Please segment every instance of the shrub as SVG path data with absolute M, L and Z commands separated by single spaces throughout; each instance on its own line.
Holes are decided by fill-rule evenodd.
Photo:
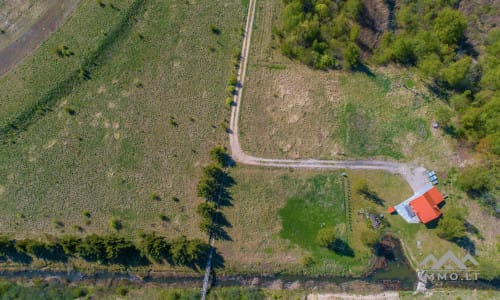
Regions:
M 454 214 L 450 212 L 445 214 L 438 224 L 437 233 L 439 237 L 451 241 L 455 241 L 460 239 L 466 237 L 466 232 L 465 221 L 460 214 Z
M 227 91 L 228 95 L 234 95 L 236 90 L 235 87 L 236 86 L 230 85 L 226 88 L 226 93 Z
M 221 30 L 216 26 L 212 24 L 210 26 L 210 30 L 213 34 L 218 35 L 222 34 L 221 33 Z
M 217 209 L 215 203 L 213 202 L 203 202 L 199 204 L 196 211 L 202 218 L 211 219 L 212 219 Z
M 228 124 L 227 123 L 223 121 L 223 122 L 220 123 L 220 125 L 224 132 L 228 133 L 230 129 Z
M 149 233 L 147 234 L 143 234 L 140 239 L 138 243 L 138 248 L 141 254 L 142 255 L 150 259 L 155 262 L 161 262 L 170 258 L 170 245 L 164 237 L 158 236 L 154 233 Z
M 71 255 L 75 256 L 77 253 L 77 247 L 82 243 L 82 239 L 78 237 L 74 236 L 63 236 L 59 241 L 65 254 L 67 255 Z
M 69 115 L 74 116 L 76 115 L 76 113 L 75 109 L 74 109 L 71 107 L 65 107 L 65 110 Z
M 122 229 L 123 226 L 121 220 L 115 217 L 113 217 L 109 220 L 109 224 L 111 228 L 115 230 L 119 230 Z
M 307 254 L 306 254 L 301 257 L 301 265 L 304 267 L 309 267 L 313 265 L 315 261 L 314 262 L 314 258 L 311 255 Z
M 159 214 L 158 216 L 160 220 L 160 221 L 164 222 L 168 222 L 169 220 L 168 216 L 167 216 L 164 214 Z
M 378 244 L 379 238 L 379 233 L 376 231 L 368 229 L 366 229 L 362 231 L 361 236 L 361 240 L 364 245 L 370 248 L 374 249 L 374 247 Z
M 150 199 L 156 201 L 160 201 L 161 199 L 161 198 L 158 194 L 154 193 L 151 193 L 149 196 Z
M 171 116 L 169 120 L 169 124 L 173 127 L 177 127 L 178 125 L 179 124 L 175 121 L 174 117 Z
M 76 287 L 72 290 L 71 295 L 74 299 L 81 298 L 87 295 L 88 293 L 87 289 L 80 287 Z
M 229 85 L 234 86 L 238 85 L 237 84 L 237 76 L 233 74 L 230 78 L 229 81 Z
M 118 287 L 116 291 L 118 295 L 122 296 L 126 296 L 127 295 L 129 290 L 127 289 L 129 288 L 123 287 Z
M 0 236 L 0 258 L 8 256 L 16 252 L 15 243 L 15 241 L 11 239 L 7 236 Z
M 320 247 L 329 248 L 334 243 L 336 239 L 336 235 L 335 230 L 332 226 L 327 228 L 323 228 L 318 231 L 316 239 L 316 240 Z
M 53 227 L 56 228 L 60 228 L 64 227 L 64 223 L 60 220 L 56 219 L 53 219 L 52 222 Z
M 227 153 L 227 148 L 223 146 L 219 145 L 218 145 L 211 150 L 210 155 L 212 160 L 216 162 L 219 166 L 223 167 L 228 165 L 230 158 L 228 154 Z
M 144 40 L 145 38 L 143 34 L 139 32 L 136 32 L 136 36 L 141 40 Z
M 73 53 L 66 45 L 60 45 L 56 47 L 55 52 L 56 53 L 58 57 L 62 58 L 69 57 L 73 55 L 74 55 L 74 51 Z
M 80 79 L 86 80 L 90 80 L 91 78 L 90 74 L 91 75 L 90 71 L 89 71 L 83 67 L 80 67 L 78 71 L 78 75 Z

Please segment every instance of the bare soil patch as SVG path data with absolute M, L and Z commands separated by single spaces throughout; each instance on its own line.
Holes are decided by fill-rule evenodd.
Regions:
M 0 29 L 5 30 L 5 34 L 1 34 L 0 45 L 0 58 L 0 76 L 4 74 L 20 62 L 26 56 L 33 51 L 55 31 L 71 14 L 78 5 L 81 0 L 67 0 L 63 1 L 42 1 L 38 2 L 28 1 L 22 1 L 21 7 L 13 6 L 13 1 L 7 1 L 8 5 L 5 9 L 10 8 L 9 15 L 13 21 L 9 22 L 9 17 L 5 17 Z M 29 9 L 29 14 L 25 16 L 21 15 Z M 25 30 L 27 24 L 32 24 Z M 5 40 L 2 35 L 6 35 Z M 21 14 L 16 18 L 17 14 Z

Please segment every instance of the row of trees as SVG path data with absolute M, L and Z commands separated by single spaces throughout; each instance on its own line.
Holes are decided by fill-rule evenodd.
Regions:
M 203 174 L 198 184 L 198 195 L 206 200 L 198 205 L 197 212 L 201 219 L 199 226 L 201 231 L 212 237 L 219 239 L 230 239 L 224 229 L 230 225 L 225 217 L 218 209 L 219 206 L 226 206 L 230 204 L 231 198 L 227 188 L 234 184 L 234 180 L 227 174 L 223 168 L 231 166 L 232 162 L 230 157 L 227 153 L 227 149 L 222 146 L 217 146 L 212 150 L 210 154 L 212 162 L 203 168 Z
M 65 261 L 71 257 L 78 257 L 90 262 L 96 262 L 102 264 L 117 264 L 126 266 L 141 265 L 146 265 L 150 263 L 166 263 L 183 266 L 198 267 L 204 263 L 209 247 L 207 243 L 197 239 L 189 240 L 184 236 L 173 240 L 169 240 L 154 233 L 141 233 L 136 241 L 117 235 L 107 235 L 103 236 L 92 234 L 83 238 L 69 235 L 45 241 L 32 239 L 15 240 L 5 236 L 0 236 L 0 259 L 5 260 L 28 262 L 33 258 L 49 261 Z

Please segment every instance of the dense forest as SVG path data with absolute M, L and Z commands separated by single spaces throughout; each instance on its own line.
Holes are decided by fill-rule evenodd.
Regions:
M 377 41 L 370 49 L 359 37 L 364 28 L 374 26 L 370 19 L 367 4 L 371 1 L 353 0 L 282 0 L 285 6 L 281 27 L 275 30 L 280 43 L 282 53 L 292 59 L 300 61 L 315 69 L 345 69 L 362 70 L 366 64 L 386 65 L 391 63 L 415 70 L 437 97 L 448 104 L 448 108 L 436 112 L 436 118 L 445 132 L 474 150 L 476 163 L 460 172 L 458 182 L 465 191 L 495 211 L 497 206 L 499 180 L 500 132 L 500 29 L 489 30 L 480 43 L 472 46 L 465 33 L 470 19 L 459 10 L 460 0 L 394 0 L 378 1 L 389 10 L 384 30 L 377 29 Z M 494 7 L 482 7 L 484 13 L 496 14 Z

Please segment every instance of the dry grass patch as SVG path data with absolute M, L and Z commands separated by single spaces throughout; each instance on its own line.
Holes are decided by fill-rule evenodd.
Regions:
M 88 80 L 83 80 L 53 106 L 52 110 L 42 115 L 26 130 L 16 135 L 14 143 L 0 144 L 0 185 L 5 188 L 0 200 L 0 232 L 23 236 L 37 236 L 41 233 L 60 234 L 74 233 L 81 234 L 114 232 L 107 222 L 114 215 L 122 222 L 121 233 L 135 236 L 139 230 L 154 231 L 171 238 L 184 234 L 192 238 L 205 236 L 199 231 L 195 207 L 201 201 L 196 194 L 196 186 L 202 165 L 208 162 L 209 151 L 216 145 L 226 141 L 226 135 L 218 125 L 226 116 L 224 101 L 226 83 L 232 69 L 231 53 L 240 43 L 239 31 L 244 22 L 244 9 L 239 0 L 217 2 L 147 1 L 134 18 L 131 27 L 104 48 Z M 116 24 L 120 12 L 107 6 L 103 9 L 93 0 L 83 2 L 72 18 L 28 59 L 16 69 L 0 79 L 1 123 L 32 104 L 56 82 L 76 70 L 87 53 L 97 47 Z M 50 47 L 62 43 L 66 44 L 75 52 L 74 56 L 62 60 L 55 56 Z M 211 23 L 216 23 L 222 32 L 216 36 L 208 34 Z M 53 219 L 61 220 L 65 226 L 55 228 L 50 225 Z M 121 1 L 118 5 L 123 13 L 132 1 Z M 179 124 L 175 127 L 168 125 L 171 116 Z M 150 193 L 156 193 L 161 200 L 150 200 Z M 139 39 L 135 33 L 139 29 L 145 39 Z M 91 218 L 82 217 L 83 211 L 89 211 Z M 208 51 L 211 45 L 217 48 L 215 52 Z M 173 61 L 183 62 L 174 68 Z M 80 225 L 82 232 L 74 232 Z M 68 106 L 74 111 L 71 115 Z
M 436 161 L 441 158 L 448 162 L 452 156 L 449 145 L 442 141 L 444 137 L 433 137 L 430 130 L 434 112 L 442 103 L 429 96 L 422 84 L 406 71 L 394 68 L 381 68 L 351 73 L 344 71 L 316 71 L 283 57 L 280 53 L 278 43 L 269 29 L 275 26 L 280 26 L 280 17 L 283 9 L 280 1 L 267 1 L 258 4 L 246 84 L 241 111 L 240 134 L 243 148 L 252 154 L 265 157 L 318 158 L 327 159 L 349 157 L 386 157 L 404 160 L 415 160 Z M 416 95 L 417 90 L 424 91 L 423 95 Z

